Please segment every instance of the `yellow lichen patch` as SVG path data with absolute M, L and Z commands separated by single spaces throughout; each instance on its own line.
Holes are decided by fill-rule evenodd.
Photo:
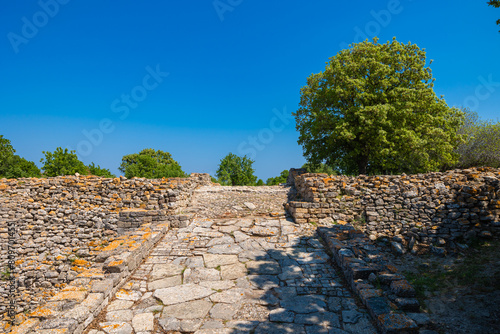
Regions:
M 81 302 L 85 299 L 86 295 L 86 292 L 82 291 L 62 291 L 53 296 L 50 300 L 51 301 L 60 301 L 71 300 L 79 302 Z
M 86 289 L 79 286 L 70 285 L 66 287 L 65 288 L 61 290 L 63 291 L 85 291 Z
M 108 245 L 104 248 L 103 247 L 102 251 L 110 251 L 115 249 L 122 244 L 122 241 L 120 240 L 114 240 Z
M 91 265 L 92 264 L 87 261 L 83 259 L 76 259 L 74 262 L 75 265 L 79 266 L 83 266 L 87 267 Z
M 122 264 L 123 262 L 123 260 L 118 260 L 116 261 L 112 261 L 107 265 L 110 267 L 114 266 L 118 266 Z
M 11 332 L 9 333 L 12 334 L 22 334 L 27 333 L 39 323 L 39 320 L 35 318 L 30 318 L 32 319 L 28 319 L 19 325 L 13 327 Z
M 29 314 L 30 317 L 45 318 L 47 318 L 55 316 L 58 313 L 53 310 L 48 308 L 42 307 L 37 307 L 34 311 Z
M 86 270 L 86 269 L 81 267 L 75 266 L 71 267 L 71 270 L 75 271 L 79 273 L 80 273 Z
M 92 269 L 88 269 L 78 275 L 77 276 L 77 277 L 96 278 L 103 278 L 104 276 L 104 274 L 101 268 L 90 268 Z
M 337 220 L 337 224 L 344 225 L 348 224 L 348 222 L 341 220 Z
M 9 188 L 7 185 L 3 184 L 0 185 L 0 190 L 5 190 Z

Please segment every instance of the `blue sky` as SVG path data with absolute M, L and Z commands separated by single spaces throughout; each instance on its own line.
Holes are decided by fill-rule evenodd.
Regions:
M 18 154 L 39 164 L 43 151 L 53 151 L 59 146 L 75 149 L 84 163 L 94 162 L 116 173 L 122 156 L 150 147 L 170 152 L 186 171 L 215 173 L 220 159 L 230 152 L 240 155 L 247 154 L 255 160 L 256 175 L 264 180 L 292 167 L 299 167 L 305 162 L 291 113 L 298 108 L 300 90 L 309 75 L 323 70 L 328 59 L 350 43 L 378 36 L 383 43 L 394 36 L 401 42 L 412 42 L 425 49 L 433 71 L 436 93 L 444 96 L 450 106 L 469 106 L 483 118 L 498 120 L 500 100 L 500 34 L 495 22 L 500 16 L 500 10 L 486 5 L 486 1 L 432 1 L 428 0 L 352 1 L 259 1 L 239 0 L 175 1 L 111 1 L 44 0 L 38 1 L 3 1 L 0 6 L 0 133 L 11 141 Z

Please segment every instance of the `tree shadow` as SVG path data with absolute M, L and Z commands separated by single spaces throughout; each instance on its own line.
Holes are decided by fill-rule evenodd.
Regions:
M 340 273 L 333 264 L 314 227 L 302 230 L 290 219 L 283 222 L 281 226 L 282 237 L 262 237 L 254 240 L 264 249 L 256 252 L 250 251 L 242 255 L 250 257 L 246 264 L 248 276 L 237 281 L 237 287 L 247 288 L 247 297 L 238 312 L 233 318 L 239 320 L 228 323 L 231 328 L 228 333 L 353 333 L 376 333 L 366 310 L 352 296 Z M 288 232 L 297 232 L 309 234 L 298 236 Z

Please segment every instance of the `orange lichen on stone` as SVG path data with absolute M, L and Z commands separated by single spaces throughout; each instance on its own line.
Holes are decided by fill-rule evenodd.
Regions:
M 102 251 L 110 251 L 115 249 L 121 245 L 123 241 L 119 240 L 114 240 L 108 245 L 104 248 L 103 247 Z
M 86 292 L 82 291 L 62 291 L 53 296 L 50 300 L 51 301 L 59 301 L 70 300 L 74 301 L 81 302 L 86 298 Z
M 122 264 L 123 262 L 123 260 L 118 260 L 116 261 L 112 261 L 107 265 L 110 267 L 114 266 L 118 266 Z
M 29 313 L 29 317 L 44 318 L 48 318 L 53 317 L 58 313 L 53 310 L 48 308 L 42 307 L 37 307 L 33 312 Z
M 38 319 L 34 318 L 30 318 L 25 321 L 19 325 L 17 326 L 12 327 L 12 331 L 10 331 L 10 334 L 23 334 L 27 333 L 33 328 L 37 325 L 38 325 L 40 321 Z
M 90 268 L 92 269 L 88 269 L 78 275 L 77 276 L 77 277 L 96 278 L 104 278 L 104 274 L 102 270 L 102 268 Z
M 396 266 L 390 265 L 385 266 L 387 267 L 387 269 L 393 273 L 395 273 L 399 270 L 395 267 Z

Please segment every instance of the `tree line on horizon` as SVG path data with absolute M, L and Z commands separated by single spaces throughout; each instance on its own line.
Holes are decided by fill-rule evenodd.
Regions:
M 473 167 L 500 167 L 500 122 L 480 119 L 477 113 L 466 108 L 449 107 L 443 98 L 436 95 L 433 89 L 434 80 L 431 69 L 427 64 L 425 51 L 414 44 L 402 44 L 395 39 L 381 45 L 375 37 L 372 42 L 366 41 L 352 45 L 331 58 L 323 72 L 313 74 L 307 78 L 307 85 L 302 88 L 299 109 L 295 112 L 296 128 L 300 134 L 298 142 L 302 146 L 307 163 L 303 167 L 309 172 L 350 175 L 369 174 L 410 174 Z M 86 165 L 79 160 L 75 152 L 59 147 L 53 152 L 43 152 L 41 170 L 32 162 L 17 155 L 9 140 L 0 135 L 0 178 L 39 177 L 80 174 L 107 177 L 115 177 L 109 170 L 93 163 Z M 188 176 L 168 152 L 146 148 L 139 152 L 123 156 L 119 169 L 128 178 L 134 177 L 155 178 Z M 229 152 L 220 162 L 213 181 L 225 185 L 264 185 L 263 181 L 254 176 L 253 160 Z M 267 179 L 266 184 L 273 185 L 286 182 L 289 170 L 284 170 L 278 176 Z

